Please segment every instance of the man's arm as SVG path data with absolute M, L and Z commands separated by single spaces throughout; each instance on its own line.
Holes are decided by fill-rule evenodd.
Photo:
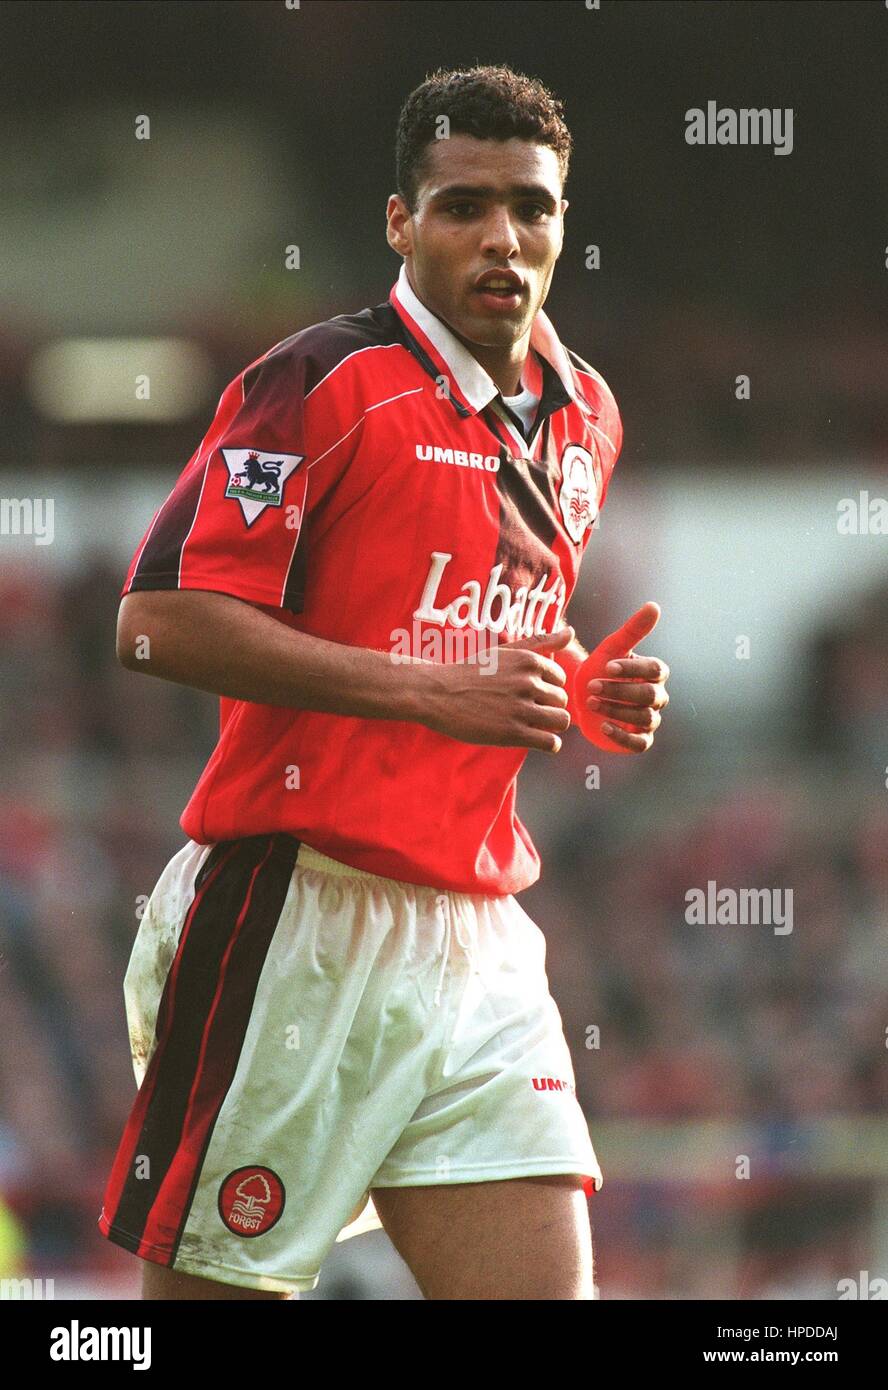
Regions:
M 388 652 L 343 645 L 292 629 L 251 604 L 226 594 L 201 590 L 155 590 L 126 594 L 119 607 L 116 656 L 128 670 L 141 671 L 231 699 L 358 717 L 412 721 L 466 742 L 560 751 L 562 734 L 569 725 L 564 674 L 544 652 L 566 644 L 574 631 L 567 627 L 557 637 L 543 635 L 500 647 L 495 671 L 473 662 L 445 664 L 413 659 L 405 663 Z

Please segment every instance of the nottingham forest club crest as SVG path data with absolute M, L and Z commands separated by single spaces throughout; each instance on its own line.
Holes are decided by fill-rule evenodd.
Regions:
M 588 449 L 576 444 L 569 444 L 563 454 L 561 464 L 561 482 L 558 498 L 565 527 L 573 542 L 580 543 L 588 527 L 593 525 L 598 514 L 597 487 L 593 458 Z
M 264 452 L 254 449 L 227 449 L 221 450 L 229 472 L 229 480 L 223 496 L 239 500 L 246 523 L 249 527 L 267 506 L 282 506 L 286 481 L 306 456 Z

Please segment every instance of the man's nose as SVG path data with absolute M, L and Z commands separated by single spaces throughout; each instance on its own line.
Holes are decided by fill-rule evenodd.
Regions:
M 502 255 L 508 255 L 520 251 L 520 245 L 508 209 L 501 209 L 491 214 L 484 224 L 482 248 L 495 250 Z

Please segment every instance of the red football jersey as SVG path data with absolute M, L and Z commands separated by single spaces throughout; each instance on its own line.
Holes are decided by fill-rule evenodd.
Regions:
M 536 314 L 523 383 L 541 398 L 528 439 L 489 376 L 444 322 L 418 300 L 403 268 L 387 303 L 310 326 L 270 349 L 225 388 L 210 428 L 139 544 L 121 590 L 194 589 L 217 591 L 256 605 L 291 627 L 337 643 L 442 659 L 444 637 L 502 633 L 500 640 L 558 629 L 622 443 L 622 426 L 614 397 L 599 374 L 561 344 L 544 312 Z M 365 719 L 221 698 L 219 741 L 179 821 L 187 836 L 203 844 L 283 830 L 343 863 L 404 881 L 471 893 L 509 894 L 530 886 L 539 876 L 539 855 L 515 808 L 515 780 L 529 750 L 467 744 L 408 721 Z

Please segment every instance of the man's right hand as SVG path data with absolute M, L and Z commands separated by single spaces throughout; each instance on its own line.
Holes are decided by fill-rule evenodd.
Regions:
M 495 645 L 496 663 L 439 663 L 416 658 L 395 662 L 390 651 L 343 645 L 300 631 L 260 607 L 216 591 L 175 590 L 128 593 L 121 601 L 117 637 L 117 657 L 128 670 L 140 671 L 235 700 L 355 717 L 414 722 L 465 742 L 560 751 L 561 736 L 570 724 L 565 671 L 545 653 L 564 648 L 573 638 L 573 628 Z
M 422 723 L 437 732 L 473 744 L 528 748 L 553 753 L 561 751 L 562 735 L 570 725 L 565 671 L 545 653 L 565 647 L 574 639 L 574 629 L 566 626 L 554 634 L 544 634 L 497 644 L 495 669 L 475 661 L 452 663 L 423 663 Z

